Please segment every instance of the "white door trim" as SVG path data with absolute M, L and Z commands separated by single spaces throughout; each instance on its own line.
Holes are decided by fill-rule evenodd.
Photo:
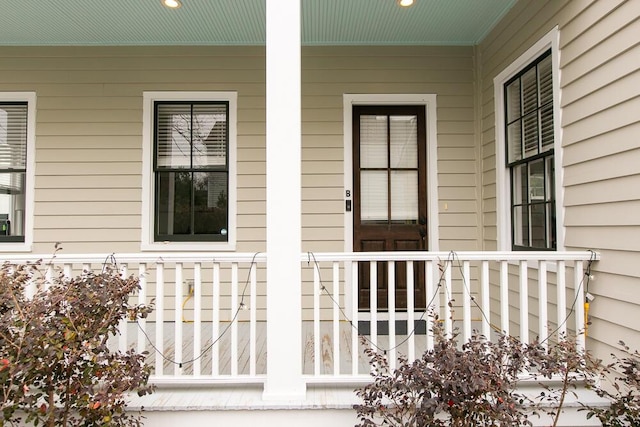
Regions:
M 427 244 L 430 251 L 439 251 L 438 207 L 437 160 L 437 133 L 436 94 L 343 94 L 344 170 L 344 192 L 345 200 L 352 201 L 353 190 L 352 141 L 352 106 L 357 105 L 424 105 L 426 112 L 427 157 L 426 161 L 427 173 L 427 189 L 428 239 Z M 345 208 L 344 221 L 344 252 L 353 252 L 353 221 L 352 212 L 346 212 Z
M 352 127 L 352 114 L 354 105 L 425 105 L 426 117 L 426 128 L 427 206 L 427 223 L 428 237 L 427 244 L 430 251 L 439 251 L 438 190 L 437 157 L 437 123 L 436 94 L 343 94 L 343 136 L 344 158 L 344 193 L 345 201 L 353 202 Z M 344 252 L 353 252 L 353 205 L 351 211 L 344 213 Z M 351 276 L 351 269 L 346 265 L 345 270 L 345 307 L 347 307 L 347 314 L 353 319 L 352 307 Z

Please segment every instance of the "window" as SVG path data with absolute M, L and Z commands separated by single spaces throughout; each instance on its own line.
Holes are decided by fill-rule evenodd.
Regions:
M 177 244 L 177 248 L 194 249 L 191 243 L 211 249 L 211 244 L 218 244 L 226 249 L 235 242 L 235 164 L 235 94 L 219 93 L 154 93 L 145 95 L 145 106 L 153 116 L 148 118 L 151 123 L 149 149 L 152 159 L 151 173 L 147 181 L 152 189 L 148 206 L 152 227 L 148 230 L 149 241 L 142 240 L 149 250 L 155 245 Z
M 562 159 L 560 117 L 558 79 L 558 29 L 555 28 L 546 35 L 518 58 L 494 79 L 494 95 L 496 102 L 496 148 L 498 161 L 496 166 L 498 250 L 555 250 L 563 248 L 562 201 Z
M 32 198 L 32 190 L 27 189 L 33 186 L 33 171 L 30 162 L 32 157 L 33 133 L 35 118 L 35 93 L 0 93 L 0 250 L 30 250 L 31 236 L 31 218 Z M 10 242 L 18 245 L 6 244 Z
M 553 80 L 550 50 L 548 51 L 507 82 L 504 89 L 506 111 L 505 124 L 507 163 L 511 185 L 511 207 L 512 241 L 513 249 L 556 249 L 556 238 L 554 150 Z

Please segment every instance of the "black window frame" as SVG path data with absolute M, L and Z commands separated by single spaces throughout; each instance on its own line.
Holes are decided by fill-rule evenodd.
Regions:
M 153 234 L 155 243 L 164 242 L 202 242 L 225 243 L 230 240 L 229 218 L 230 164 L 230 143 L 229 126 L 230 102 L 223 100 L 153 100 L 153 168 L 154 196 Z M 192 113 L 195 105 L 223 105 L 226 111 L 225 126 L 226 131 L 225 138 L 225 166 L 193 166 L 193 151 L 190 156 L 190 168 L 158 166 L 158 111 L 161 105 L 189 105 Z M 194 194 L 192 185 L 190 197 L 191 204 L 190 234 L 165 234 L 159 233 L 160 183 L 160 173 L 178 173 L 202 173 L 213 172 L 226 174 L 226 188 L 227 202 L 225 214 L 226 218 L 226 234 L 194 234 L 195 215 L 194 210 Z
M 548 101 L 542 105 L 540 101 L 540 77 L 539 64 L 546 59 L 551 57 L 552 50 L 548 49 L 507 81 L 504 85 L 504 105 L 505 165 L 509 172 L 509 178 L 511 230 L 511 242 L 512 250 L 519 251 L 557 251 L 557 221 L 555 184 L 556 180 L 554 163 L 555 159 L 555 136 L 553 132 L 554 122 L 553 70 L 551 67 L 552 95 Z M 516 213 L 518 209 L 526 209 L 529 214 L 536 207 L 541 208 L 544 213 L 544 247 L 532 245 L 534 241 L 531 220 L 526 223 L 528 245 L 522 244 L 516 244 Z M 516 203 L 515 183 L 517 182 L 516 174 L 519 168 L 523 167 L 528 171 L 538 162 L 542 163 L 543 190 L 544 196 L 542 201 L 531 201 L 531 186 L 526 172 L 523 186 L 527 191 L 521 203 Z M 527 113 L 524 109 L 522 77 L 532 69 L 536 69 L 536 105 L 535 109 Z M 534 110 L 537 117 L 537 154 L 526 156 L 525 126 L 523 124 L 526 116 L 531 114 Z M 553 143 L 544 152 L 542 147 L 543 130 L 542 110 L 551 107 L 551 112 Z M 520 121 L 520 148 L 521 158 L 510 162 L 510 152 L 511 144 L 509 126 Z M 508 112 L 510 107 L 508 93 L 509 86 L 515 82 L 519 82 L 519 114 L 510 121 Z
M 0 167 L 0 174 L 20 173 L 24 174 L 24 181 L 23 196 L 26 200 L 26 194 L 29 183 L 28 182 L 27 166 L 28 168 L 27 156 L 29 132 L 29 101 L 0 101 L 0 110 L 4 106 L 19 106 L 24 107 L 25 111 L 24 138 L 24 154 L 25 164 L 23 168 L 11 166 L 5 167 Z M 24 243 L 26 240 L 26 228 L 22 235 L 11 235 L 11 221 L 6 221 L 5 223 L 0 225 L 0 243 Z M 22 213 L 22 219 L 23 227 L 26 226 L 27 205 L 25 200 L 25 208 Z

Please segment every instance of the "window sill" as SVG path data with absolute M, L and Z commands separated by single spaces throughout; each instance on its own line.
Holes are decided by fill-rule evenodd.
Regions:
M 160 242 L 156 243 L 141 243 L 141 251 L 196 251 L 200 252 L 213 251 L 223 251 L 232 252 L 236 250 L 236 246 L 235 243 L 227 242 Z
M 32 250 L 31 245 L 23 242 L 0 242 L 0 253 L 24 252 L 31 252 Z

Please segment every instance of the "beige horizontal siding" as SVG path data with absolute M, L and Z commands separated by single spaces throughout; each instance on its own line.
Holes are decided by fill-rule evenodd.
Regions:
M 482 158 L 482 199 L 484 248 L 494 248 L 496 218 L 507 213 L 497 213 L 495 205 L 495 101 L 493 97 L 493 78 L 556 24 L 560 30 L 562 142 L 563 149 L 565 245 L 571 249 L 593 248 L 601 252 L 603 259 L 596 264 L 589 291 L 597 297 L 591 305 L 591 321 L 588 346 L 600 357 L 607 357 L 619 339 L 632 343 L 640 343 L 640 326 L 636 321 L 640 301 L 635 295 L 640 283 L 640 271 L 637 266 L 640 255 L 640 190 L 640 141 L 637 137 L 640 123 L 640 2 L 632 0 L 593 1 L 520 0 L 478 47 L 481 81 L 479 85 Z

